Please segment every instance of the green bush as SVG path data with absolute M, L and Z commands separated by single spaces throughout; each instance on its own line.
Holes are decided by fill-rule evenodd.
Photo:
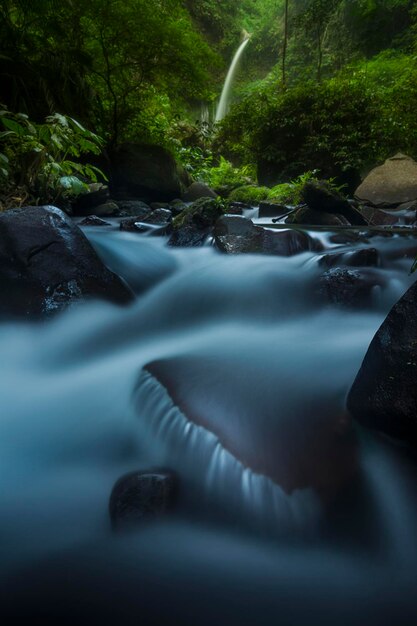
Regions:
M 57 113 L 50 115 L 42 125 L 30 121 L 27 115 L 20 113 L 13 113 L 3 106 L 0 110 L 0 125 L 4 129 L 0 134 L 2 149 L 0 156 L 0 180 L 4 191 L 20 190 L 23 200 L 34 204 L 53 203 L 62 198 L 74 197 L 88 190 L 87 183 L 96 182 L 98 176 L 105 178 L 103 173 L 97 168 L 89 164 L 83 164 L 75 160 L 87 153 L 100 154 L 103 142 L 98 136 L 86 129 L 74 119 Z
M 260 187 L 252 185 L 245 185 L 247 186 L 242 186 L 235 189 L 229 194 L 228 199 L 230 201 L 241 202 L 249 204 L 257 204 L 262 201 L 268 199 L 270 191 L 268 187 Z
M 234 167 L 232 163 L 223 157 L 220 157 L 219 165 L 209 169 L 201 176 L 201 180 L 210 186 L 215 189 L 227 188 L 231 189 L 245 185 L 253 184 L 256 179 L 255 172 L 255 168 L 251 165 L 247 165 L 240 167 Z

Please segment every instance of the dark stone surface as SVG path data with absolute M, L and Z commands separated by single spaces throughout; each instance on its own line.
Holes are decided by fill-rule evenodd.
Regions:
M 417 441 L 417 284 L 415 282 L 402 298 L 394 306 L 372 340 L 361 367 L 348 396 L 347 405 L 352 415 L 364 425 L 382 432 L 416 446 Z
M 59 310 L 71 303 L 86 297 L 107 299 L 119 303 L 129 302 L 132 298 L 131 292 L 119 278 L 105 267 L 81 230 L 61 211 L 53 206 L 18 208 L 0 215 L 0 316 L 38 316 Z
M 159 146 L 130 143 L 126 143 L 121 145 L 113 156 L 112 161 L 113 186 L 117 193 L 126 193 L 146 202 L 167 202 L 181 196 L 181 174 L 180 169 L 173 156 L 164 148 Z
M 369 305 L 372 300 L 372 293 L 373 289 L 376 285 L 383 286 L 384 282 L 380 275 L 369 270 L 348 269 L 337 267 L 330 269 L 320 277 L 318 290 L 319 296 L 323 298 L 331 304 L 354 308 Z
M 183 200 L 186 202 L 193 202 L 202 198 L 217 198 L 218 194 L 212 189 L 205 184 L 200 182 L 195 182 L 191 184 L 183 195 Z
M 109 190 L 107 186 L 100 183 L 94 183 L 89 186 L 89 192 L 78 196 L 76 200 L 73 204 L 73 211 L 75 215 L 86 216 L 95 213 L 94 208 L 109 201 Z
M 215 225 L 214 236 L 217 248 L 222 252 L 230 254 L 249 253 L 267 254 L 285 256 L 289 256 L 314 249 L 319 249 L 320 245 L 306 234 L 295 230 L 273 231 L 254 225 L 252 221 L 244 217 L 227 215 L 220 218 Z
M 187 206 L 183 200 L 179 199 L 175 199 L 169 203 L 169 208 L 174 216 L 176 216 L 182 213 L 187 207 Z
M 308 207 L 314 211 L 340 215 L 347 219 L 350 224 L 355 225 L 366 225 L 367 221 L 359 211 L 340 194 L 329 186 L 326 181 L 315 182 L 311 181 L 305 184 L 302 191 L 302 196 L 303 200 Z
M 121 217 L 136 217 L 140 215 L 144 216 L 150 214 L 151 210 L 150 206 L 143 202 L 138 200 L 123 200 L 115 202 L 117 203 L 119 209 L 118 214 Z
M 272 202 L 266 201 L 262 201 L 259 205 L 259 218 L 279 217 L 284 215 L 288 213 L 290 209 L 284 205 Z
M 291 224 L 295 224 L 311 226 L 347 226 L 351 225 L 350 223 L 343 215 L 335 213 L 329 213 L 322 211 L 313 210 L 308 207 L 302 207 L 294 212 L 287 218 L 286 223 Z
M 172 212 L 168 209 L 162 208 L 158 208 L 151 213 L 142 220 L 146 223 L 156 225 L 161 225 L 166 224 L 170 222 L 172 218 Z
M 203 246 L 210 232 L 209 228 L 203 229 L 199 229 L 192 225 L 186 225 L 178 229 L 174 230 L 167 244 L 172 247 L 198 247 Z
M 133 527 L 167 513 L 175 504 L 177 488 L 177 478 L 174 473 L 163 471 L 153 471 L 151 472 L 132 472 L 120 478 L 113 488 L 109 503 L 109 512 L 112 525 L 114 529 Z
M 368 222 L 369 226 L 389 226 L 394 225 L 398 223 L 398 217 L 387 212 L 374 207 L 366 206 L 361 206 L 359 210 Z
M 119 216 L 119 208 L 117 204 L 110 200 L 105 203 L 94 207 L 94 214 L 100 217 L 104 217 Z
M 147 231 L 150 227 L 145 226 L 141 217 L 137 215 L 137 217 L 125 219 L 121 221 L 119 227 L 121 231 L 130 232 L 138 232 L 142 233 Z
M 95 215 L 91 215 L 83 219 L 79 224 L 81 226 L 108 226 L 111 224 L 100 218 Z
M 203 197 L 196 201 L 189 206 L 173 220 L 173 232 L 169 242 L 169 246 L 180 247 L 194 247 L 203 245 L 206 239 L 219 216 L 223 214 L 223 208 L 215 199 Z
M 380 265 L 380 254 L 376 248 L 370 247 L 348 252 L 342 252 L 331 254 L 327 254 L 319 260 L 319 264 L 329 268 L 342 265 L 353 267 L 376 267 Z

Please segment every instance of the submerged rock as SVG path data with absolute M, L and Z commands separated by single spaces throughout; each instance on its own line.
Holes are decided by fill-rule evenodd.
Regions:
M 106 299 L 119 303 L 126 303 L 132 299 L 131 293 L 120 278 L 106 268 L 80 229 L 59 209 L 49 206 L 42 207 L 28 207 L 10 211 L 0 216 L 0 315 L 27 316 L 37 316 L 58 310 L 73 302 L 85 297 Z
M 181 196 L 181 171 L 173 156 L 164 148 L 159 146 L 130 143 L 125 143 L 119 147 L 112 161 L 113 184 L 116 192 L 129 194 L 147 202 L 158 201 L 168 202 Z
M 113 528 L 118 529 L 122 527 L 132 527 L 167 513 L 174 506 L 177 488 L 177 479 L 174 473 L 163 471 L 155 471 L 151 472 L 132 472 L 119 479 L 113 488 L 109 503 L 109 512 Z
M 417 445 L 417 285 L 415 282 L 402 298 L 394 306 L 372 340 L 359 372 L 350 391 L 347 402 L 348 409 L 353 416 L 364 425 L 383 432 L 390 436 L 403 440 L 415 446 Z
M 310 250 L 316 250 L 320 248 L 320 244 L 306 234 L 296 230 L 289 230 L 273 231 L 254 225 L 252 221 L 244 217 L 227 215 L 220 218 L 217 222 L 214 231 L 215 242 L 218 249 L 222 252 L 230 254 L 249 253 L 267 254 L 285 256 L 289 256 Z
M 367 202 L 375 206 L 396 206 L 410 201 L 417 200 L 417 163 L 410 157 L 400 153 L 391 158 L 386 160 L 384 164 L 372 170 L 355 192 L 355 196 L 362 201 Z

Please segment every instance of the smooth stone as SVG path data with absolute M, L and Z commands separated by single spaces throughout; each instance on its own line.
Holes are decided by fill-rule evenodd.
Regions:
M 417 163 L 410 157 L 401 153 L 399 153 L 393 157 L 386 160 L 384 164 L 373 169 L 368 175 L 357 189 L 355 195 L 358 199 L 364 202 L 368 202 L 375 206 L 395 206 L 412 201 L 417 200 Z

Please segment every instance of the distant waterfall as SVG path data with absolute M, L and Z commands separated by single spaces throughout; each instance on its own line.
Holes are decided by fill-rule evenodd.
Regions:
M 215 118 L 216 122 L 222 120 L 227 114 L 229 107 L 231 92 L 232 87 L 239 61 L 245 48 L 249 41 L 249 37 L 247 34 L 244 40 L 239 47 L 234 57 L 228 72 L 224 85 Z

